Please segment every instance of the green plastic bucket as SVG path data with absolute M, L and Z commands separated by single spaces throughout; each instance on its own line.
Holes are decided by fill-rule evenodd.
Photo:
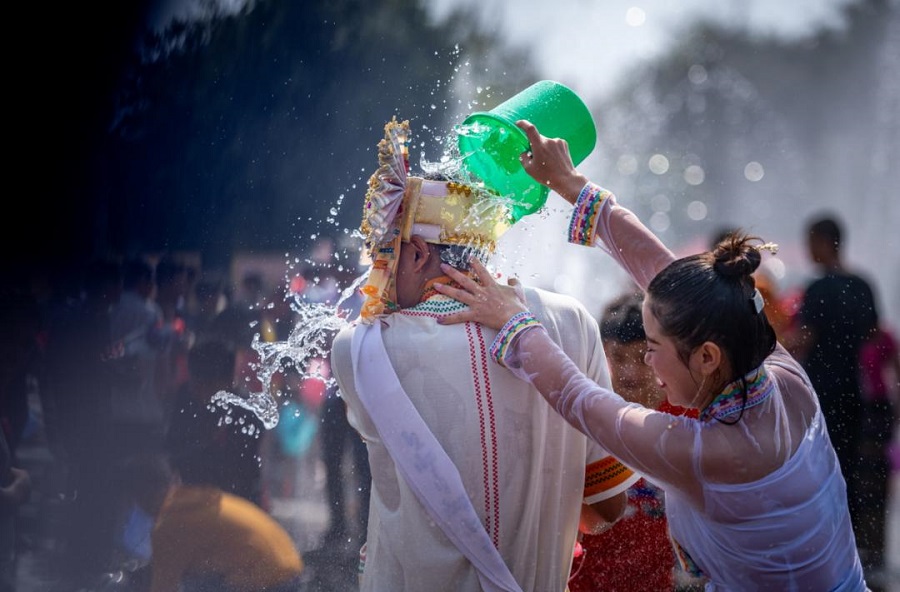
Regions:
M 522 119 L 531 121 L 545 137 L 566 139 L 573 161 L 577 167 L 593 150 L 596 143 L 596 127 L 588 108 L 574 92 L 558 82 L 544 80 L 534 84 L 487 112 L 477 112 L 470 115 L 455 129 L 463 167 L 471 174 L 509 201 L 513 222 L 539 210 L 545 204 L 550 189 L 536 181 L 521 166 L 520 155 L 530 147 L 524 132 L 516 126 L 515 122 Z

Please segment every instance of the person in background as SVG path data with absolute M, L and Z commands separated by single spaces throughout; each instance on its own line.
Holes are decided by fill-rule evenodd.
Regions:
M 286 363 L 288 368 L 280 367 L 270 375 L 269 393 L 274 400 L 278 400 L 278 422 L 274 429 L 265 432 L 263 438 L 263 455 L 266 459 L 265 478 L 267 494 L 273 498 L 292 498 L 305 495 L 313 484 L 308 480 L 304 481 L 298 477 L 305 473 L 301 468 L 313 471 L 314 467 L 305 465 L 309 460 L 307 453 L 315 443 L 319 425 L 318 410 L 324 397 L 324 379 L 305 378 L 292 368 L 294 363 L 285 359 L 287 352 L 281 350 L 285 355 L 280 359 Z M 277 349 L 282 343 L 286 346 L 296 326 L 301 331 L 307 328 L 303 325 L 297 326 L 301 319 L 295 308 L 304 286 L 301 275 L 296 275 L 292 281 L 279 284 L 261 308 L 260 342 Z M 309 361 L 310 372 L 314 373 L 321 358 Z
M 364 540 L 368 521 L 371 485 L 371 473 L 366 445 L 362 437 L 348 422 L 346 405 L 336 385 L 329 385 L 326 389 L 321 411 L 320 434 L 322 460 L 326 469 L 326 487 L 329 506 L 329 526 L 321 542 L 324 549 L 350 541 Z M 347 479 L 352 481 L 355 487 L 347 488 Z M 348 489 L 353 493 L 349 496 Z
M 40 340 L 42 325 L 41 310 L 28 282 L 30 278 L 22 269 L 8 270 L 4 265 L 0 271 L 11 285 L 0 286 L 0 405 L 0 592 L 14 591 L 18 561 L 18 539 L 20 535 L 20 509 L 30 498 L 32 485 L 30 473 L 19 466 L 18 450 L 23 438 L 27 440 L 29 424 L 33 419 L 29 406 L 29 395 L 39 383 L 43 353 Z
M 752 277 L 761 262 L 761 252 L 775 247 L 741 233 L 731 235 L 712 251 L 677 259 L 612 193 L 591 182 L 575 168 L 565 139 L 544 137 L 532 123 L 520 119 L 516 124 L 526 133 L 531 148 L 519 156 L 525 172 L 575 206 L 568 239 L 575 244 L 598 246 L 615 259 L 645 294 L 642 315 L 648 348 L 645 359 L 670 403 L 696 409 L 700 417 L 677 416 L 633 404 L 584 374 L 555 342 L 514 279 L 502 286 L 478 260 L 473 261 L 477 279 L 444 264 L 443 269 L 460 287 L 441 284 L 436 289 L 468 306 L 439 320 L 446 324 L 477 322 L 499 331 L 492 345 L 493 359 L 539 390 L 545 400 L 571 424 L 665 491 L 666 515 L 679 562 L 688 572 L 707 579 L 706 590 L 827 590 L 835 592 L 864 592 L 867 588 L 848 509 L 846 484 L 815 392 L 803 367 L 780 345 L 763 311 L 764 303 Z M 536 404 L 523 399 L 518 404 L 524 410 Z
M 228 306 L 218 314 L 212 324 L 211 330 L 218 335 L 227 339 L 236 352 L 236 359 L 234 382 L 235 388 L 245 395 L 251 392 L 261 392 L 262 384 L 253 367 L 260 362 L 258 353 L 252 346 L 255 336 L 261 333 L 262 310 L 265 303 L 267 287 L 263 273 L 253 269 L 245 272 L 241 279 L 239 292 L 229 299 Z
M 475 324 L 444 328 L 437 320 L 463 307 L 436 292 L 435 285 L 450 281 L 440 269 L 441 261 L 465 261 L 468 254 L 485 256 L 505 229 L 505 211 L 491 195 L 452 181 L 407 175 L 409 125 L 396 119 L 385 125 L 385 137 L 379 144 L 379 168 L 368 183 L 362 227 L 373 260 L 358 321 L 337 334 L 331 354 L 332 370 L 347 408 L 348 420 L 366 442 L 373 477 L 367 534 L 362 557 L 361 590 L 367 592 L 394 590 L 533 590 L 562 592 L 566 586 L 579 526 L 587 531 L 622 516 L 626 489 L 639 477 L 568 425 L 529 386 L 489 360 L 488 345 L 496 333 Z M 551 328 L 553 336 L 591 377 L 608 385 L 608 376 L 596 320 L 573 298 L 536 289 L 528 291 L 528 301 Z
M 868 562 L 873 570 L 883 568 L 885 561 L 886 524 L 887 518 L 886 512 L 891 471 L 890 454 L 890 445 L 898 429 L 898 411 L 900 407 L 900 350 L 893 332 L 881 323 L 877 315 L 871 319 L 875 324 L 869 331 L 869 336 L 862 344 L 859 351 L 860 381 L 862 404 L 862 420 L 859 471 L 858 475 L 860 500 L 859 530 L 866 534 L 859 538 L 867 543 Z
M 669 539 L 663 492 L 649 480 L 644 477 L 628 489 L 628 505 L 625 515 L 602 532 L 595 534 L 584 534 L 582 538 L 583 556 L 573 569 L 568 592 L 628 592 L 634 590 L 637 581 L 644 590 L 688 590 L 691 583 L 703 589 L 680 569 L 676 572 L 675 554 Z M 643 297 L 640 292 L 627 292 L 612 300 L 604 309 L 600 319 L 600 333 L 614 391 L 628 401 L 663 412 L 696 417 L 698 412 L 672 405 L 666 400 L 665 393 L 656 386 L 652 370 L 644 361 L 647 349 L 641 314 Z
M 111 338 L 121 352 L 112 365 L 115 370 L 111 398 L 111 413 L 118 450 L 123 458 L 131 454 L 161 451 L 164 428 L 164 416 L 162 400 L 157 388 L 157 370 L 167 337 L 161 334 L 164 314 L 154 298 L 154 267 L 141 257 L 125 260 L 122 266 L 122 292 L 118 301 L 109 309 Z
M 150 455 L 136 458 L 129 464 L 127 482 L 131 484 L 130 495 L 142 510 L 154 520 L 151 541 L 152 554 L 149 565 L 149 592 L 296 592 L 300 589 L 303 561 L 291 538 L 281 525 L 262 509 L 244 498 L 230 494 L 212 485 L 184 484 L 162 455 Z
M 200 275 L 194 286 L 192 303 L 187 320 L 187 329 L 193 336 L 193 344 L 210 339 L 221 338 L 225 337 L 216 334 L 215 325 L 215 319 L 228 305 L 224 281 L 220 273 L 208 271 Z
M 30 418 L 28 397 L 39 377 L 43 361 L 43 353 L 41 341 L 42 315 L 40 307 L 26 282 L 29 277 L 20 271 L 16 278 L 21 284 L 8 287 L 0 287 L 0 359 L 0 428 L 3 432 L 13 458 L 26 431 Z
M 220 391 L 233 392 L 233 379 L 236 356 L 234 349 L 226 341 L 207 339 L 191 348 L 188 361 L 189 381 L 178 391 L 172 413 L 167 423 L 166 448 L 172 463 L 186 484 L 212 485 L 228 493 L 241 496 L 264 508 L 260 450 L 261 438 L 264 427 L 260 419 L 252 412 L 234 405 L 223 408 L 213 403 L 213 396 Z
M 315 552 L 319 554 L 358 548 L 364 539 L 368 520 L 371 484 L 371 475 L 366 445 L 360 435 L 348 422 L 346 405 L 337 386 L 331 378 L 330 360 L 326 357 L 311 360 L 311 365 L 317 366 L 325 380 L 305 378 L 302 392 L 316 392 L 315 405 L 310 404 L 310 395 L 302 397 L 307 407 L 315 410 L 319 417 L 319 450 L 326 477 L 326 487 L 329 516 L 328 526 L 322 538 L 320 546 Z M 312 249 L 309 259 L 310 265 L 302 271 L 304 289 L 299 298 L 306 303 L 337 306 L 341 296 L 340 289 L 348 284 L 353 278 L 350 270 L 356 268 L 345 244 L 338 246 L 331 237 L 320 237 Z M 340 304 L 338 314 L 343 317 L 356 316 L 359 311 L 358 301 L 350 298 Z M 333 339 L 334 335 L 329 333 L 327 340 Z M 330 344 L 322 350 L 331 351 Z
M 843 227 L 834 215 L 819 215 L 807 222 L 807 243 L 810 260 L 817 266 L 820 275 L 805 288 L 793 330 L 788 342 L 788 348 L 802 364 L 818 396 L 829 435 L 838 456 L 847 485 L 851 516 L 863 559 L 871 568 L 868 549 L 874 544 L 868 541 L 868 529 L 861 523 L 863 499 L 859 492 L 860 448 L 862 432 L 862 398 L 859 381 L 860 374 L 859 357 L 860 347 L 877 325 L 877 310 L 870 282 L 844 265 L 841 249 L 844 243 Z
M 68 581 L 82 583 L 109 568 L 116 537 L 116 516 L 110 509 L 115 506 L 119 491 L 118 482 L 113 478 L 115 466 L 121 459 L 113 434 L 111 411 L 112 384 L 118 371 L 116 365 L 123 352 L 120 344 L 112 342 L 109 313 L 119 298 L 122 288 L 121 264 L 115 260 L 100 258 L 85 263 L 78 271 L 77 292 L 71 292 L 50 312 L 41 397 L 48 443 L 55 462 L 59 463 L 62 513 L 59 537 L 60 556 L 57 566 Z
M 193 270 L 177 257 L 167 253 L 163 255 L 157 263 L 155 270 L 156 292 L 155 301 L 163 315 L 154 333 L 159 351 L 156 380 L 156 389 L 162 402 L 164 414 L 170 411 L 174 397 L 178 390 L 187 380 L 187 354 L 193 339 L 187 329 L 187 320 L 186 300 L 193 277 Z
M 10 592 L 16 589 L 17 545 L 17 520 L 19 508 L 28 501 L 31 495 L 32 487 L 31 475 L 24 469 L 14 466 L 14 460 L 8 446 L 4 433 L 0 430 L 0 592 Z

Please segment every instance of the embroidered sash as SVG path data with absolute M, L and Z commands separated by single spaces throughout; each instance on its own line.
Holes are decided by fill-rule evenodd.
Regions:
M 433 520 L 475 567 L 482 587 L 487 592 L 522 592 L 520 588 L 487 533 L 466 492 L 457 468 L 427 426 L 404 391 L 389 360 L 381 335 L 381 323 L 376 321 L 373 325 L 358 325 L 352 340 L 352 358 L 356 387 L 360 400 L 369 414 L 394 462 Z

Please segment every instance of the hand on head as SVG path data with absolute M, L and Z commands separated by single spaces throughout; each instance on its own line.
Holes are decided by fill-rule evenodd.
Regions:
M 449 315 L 438 320 L 439 324 L 453 324 L 471 321 L 499 330 L 513 315 L 527 310 L 523 290 L 517 279 L 511 277 L 506 286 L 498 283 L 479 260 L 473 258 L 471 265 L 478 278 L 478 282 L 449 265 L 442 264 L 442 270 L 462 288 L 456 288 L 443 284 L 434 285 L 436 290 L 468 306 L 469 310 Z
M 537 181 L 545 185 L 571 203 L 576 201 L 579 193 L 588 180 L 576 170 L 571 157 L 567 141 L 560 138 L 550 138 L 543 136 L 535 126 L 526 120 L 519 120 L 515 124 L 525 132 L 530 144 L 530 149 L 520 155 L 520 160 L 526 172 Z

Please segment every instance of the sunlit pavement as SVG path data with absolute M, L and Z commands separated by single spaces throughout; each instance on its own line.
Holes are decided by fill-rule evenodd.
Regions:
M 360 532 L 339 541 L 325 541 L 325 535 L 329 525 L 329 518 L 325 489 L 325 470 L 318 449 L 315 445 L 299 460 L 294 494 L 286 497 L 272 496 L 269 511 L 289 531 L 306 564 L 305 576 L 307 588 L 302 592 L 352 592 L 358 589 L 358 570 L 360 541 L 364 534 Z M 269 491 L 278 492 L 278 484 L 270 482 Z M 359 511 L 352 503 L 348 502 L 350 512 Z M 347 499 L 351 500 L 353 495 L 348 492 Z M 353 482 L 348 475 L 347 484 Z

